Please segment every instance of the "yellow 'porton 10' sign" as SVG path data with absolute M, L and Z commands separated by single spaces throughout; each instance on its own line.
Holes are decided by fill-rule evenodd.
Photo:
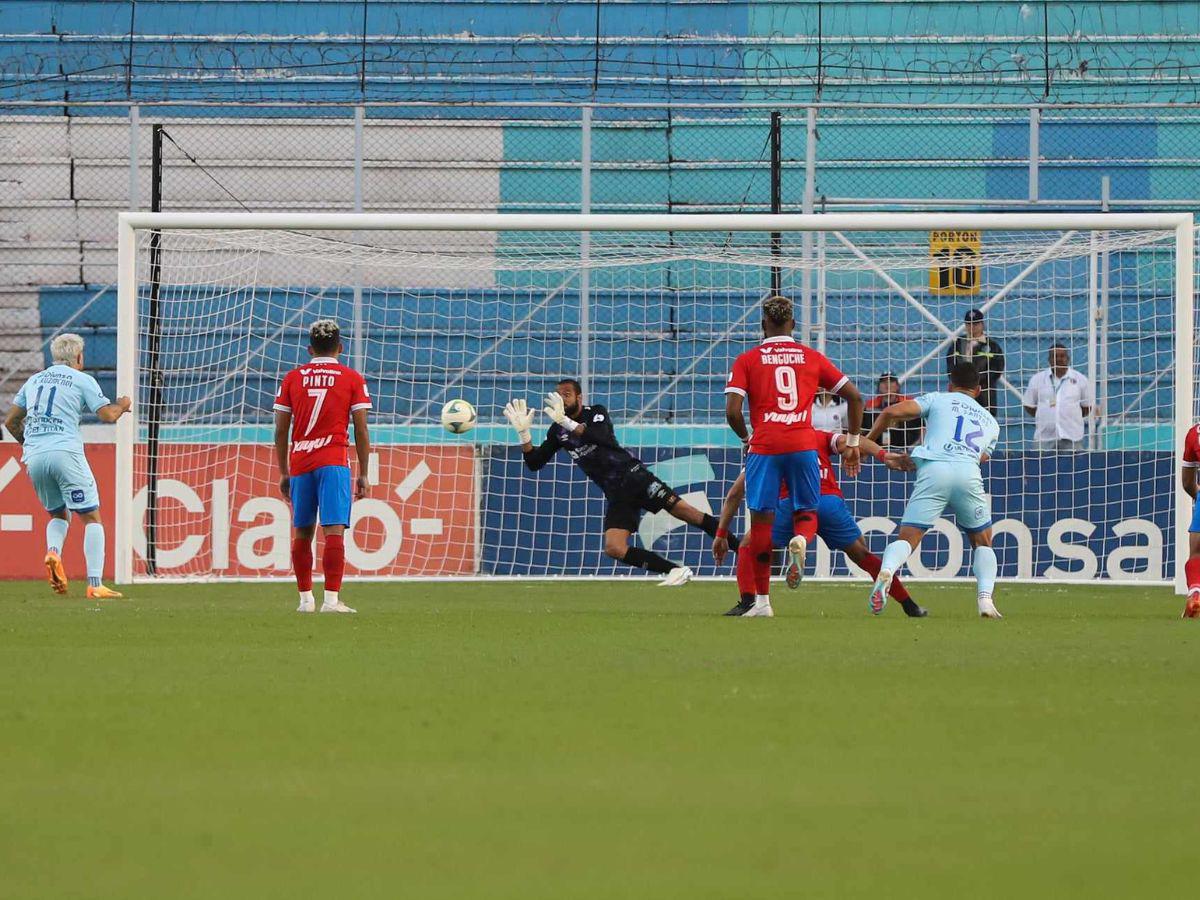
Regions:
M 969 295 L 978 294 L 980 290 L 980 272 L 981 232 L 977 230 L 935 230 L 930 232 L 930 292 L 939 295 Z

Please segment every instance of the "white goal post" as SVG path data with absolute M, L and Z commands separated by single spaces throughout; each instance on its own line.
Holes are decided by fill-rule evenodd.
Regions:
M 712 446 L 719 428 L 698 398 L 720 395 L 719 372 L 753 337 L 766 272 L 807 273 L 786 286 L 819 323 L 809 335 L 871 396 L 876 372 L 896 370 L 906 388 L 931 390 L 942 376 L 941 357 L 961 332 L 963 308 L 979 305 L 1016 353 L 998 392 L 1011 410 L 1011 427 L 1023 435 L 1009 477 L 1016 511 L 1044 501 L 1059 505 L 1048 532 L 1069 546 L 1070 566 L 1042 565 L 1040 548 L 1022 544 L 1047 533 L 1012 518 L 1013 570 L 1021 580 L 1108 576 L 1117 581 L 1165 581 L 1170 561 L 1181 593 L 1191 504 L 1178 485 L 1176 455 L 1195 414 L 1194 217 L 1180 213 L 869 213 L 814 215 L 616 215 L 123 212 L 119 214 L 117 392 L 134 398 L 133 412 L 117 425 L 115 552 L 117 580 L 284 577 L 268 500 L 248 502 L 235 513 L 240 481 L 272 482 L 270 464 L 253 446 L 263 445 L 262 391 L 290 365 L 303 327 L 330 309 L 345 310 L 348 361 L 365 365 L 377 398 L 394 388 L 376 443 L 397 439 L 432 455 L 463 453 L 430 428 L 442 400 L 520 390 L 533 402 L 560 377 L 580 377 L 596 403 L 621 404 L 617 436 L 635 450 L 657 440 L 677 450 L 653 455 L 664 473 L 682 448 Z M 430 554 L 451 544 L 433 533 L 433 515 L 406 521 L 404 539 L 386 533 L 394 515 L 379 505 L 359 556 L 377 563 L 395 543 L 421 544 L 425 557 L 361 577 L 521 577 L 613 575 L 587 558 L 535 572 L 525 558 L 542 544 L 522 529 L 506 544 L 495 524 L 518 514 L 517 495 L 530 494 L 547 508 L 581 502 L 588 489 L 571 465 L 522 476 L 496 405 L 489 400 L 456 475 L 454 504 L 474 507 L 457 538 L 462 557 L 449 569 L 432 564 Z M 1099 524 L 1072 516 L 1067 470 L 1081 476 L 1082 457 L 1051 471 L 1034 455 L 1019 396 L 1056 334 L 1086 363 L 1087 377 L 1107 390 L 1088 422 L 1087 449 L 1113 471 L 1092 489 L 1140 510 L 1132 485 L 1155 472 L 1155 484 L 1141 483 L 1162 526 L 1163 566 L 1123 571 L 1120 547 L 1104 564 L 1095 561 L 1136 531 L 1118 511 Z M 975 283 L 948 297 L 925 296 L 934 233 L 975 233 Z M 180 512 L 153 507 L 159 536 L 146 544 L 147 497 L 157 497 L 159 428 L 168 429 L 175 472 L 219 471 L 205 488 L 183 486 Z M 411 503 L 410 465 L 429 466 L 410 452 L 385 461 L 378 477 L 403 479 Z M 593 505 L 570 520 L 579 540 L 597 543 L 600 524 Z M 1102 551 L 1069 541 L 1073 527 L 1086 536 L 1097 526 L 1117 526 Z M 713 472 L 727 472 L 733 458 L 717 454 L 709 468 L 709 505 L 725 491 Z M 704 535 L 670 535 L 670 552 L 694 554 Z M 551 513 L 521 508 L 522 521 L 555 530 Z M 185 565 L 147 564 L 147 551 L 182 561 L 184 544 L 195 549 Z M 927 574 L 952 573 L 956 549 L 950 540 L 947 563 L 927 564 Z M 1139 435 L 1151 435 L 1160 458 L 1148 466 Z M 579 489 L 568 497 L 547 486 L 566 477 Z M 878 497 L 877 510 L 898 511 L 895 491 Z M 247 343 L 212 337 L 246 328 Z M 1049 493 L 1016 495 L 1035 481 Z M 705 320 L 704 333 L 688 331 L 691 320 Z M 1170 450 L 1170 485 L 1160 484 Z M 147 407 L 156 417 L 148 439 Z M 644 543 L 667 533 L 650 529 Z

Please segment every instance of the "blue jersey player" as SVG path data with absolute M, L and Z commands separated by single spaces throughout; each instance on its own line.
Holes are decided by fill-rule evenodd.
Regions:
M 46 529 L 47 545 L 45 564 L 50 585 L 57 594 L 67 594 L 68 582 L 62 560 L 62 552 L 72 511 L 85 522 L 84 547 L 88 584 L 86 594 L 89 599 L 121 598 L 121 594 L 101 585 L 105 556 L 105 535 L 99 512 L 100 502 L 96 482 L 85 457 L 80 425 L 84 412 L 93 413 L 103 422 L 114 423 L 131 408 L 130 398 L 121 396 L 115 403 L 107 399 L 94 378 L 82 371 L 84 342 L 78 334 L 59 334 L 51 343 L 52 366 L 30 377 L 17 393 L 4 425 L 23 446 L 23 462 L 38 498 L 51 517 Z
M 973 548 L 973 570 L 977 581 L 979 614 L 986 618 L 1001 618 L 992 600 L 998 564 L 992 545 L 991 502 L 984 488 L 980 465 L 991 457 L 1000 434 L 996 419 L 976 401 L 980 391 L 979 373 L 971 362 L 963 362 L 952 367 L 948 391 L 930 393 L 889 406 L 879 416 L 868 437 L 877 442 L 884 431 L 895 423 L 920 418 L 925 422 L 925 439 L 911 454 L 917 466 L 917 480 L 902 519 L 898 537 L 885 550 L 881 569 L 870 596 L 870 608 L 875 615 L 883 612 L 891 580 L 948 505 L 954 513 L 958 525 L 967 533 Z

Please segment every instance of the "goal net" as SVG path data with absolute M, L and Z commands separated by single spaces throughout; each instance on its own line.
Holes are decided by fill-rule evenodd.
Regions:
M 129 214 L 122 218 L 121 385 L 135 397 L 135 415 L 121 428 L 118 471 L 118 573 L 125 578 L 257 578 L 289 576 L 289 505 L 279 492 L 273 445 L 273 396 L 285 372 L 307 360 L 307 327 L 321 317 L 341 323 L 347 363 L 365 374 L 372 398 L 370 497 L 355 502 L 345 548 L 351 578 L 642 575 L 603 554 L 604 495 L 563 452 L 537 473 L 528 470 L 501 409 L 515 397 L 535 407 L 534 444 L 547 435 L 541 402 L 561 378 L 579 379 L 587 402 L 608 407 L 619 440 L 694 507 L 715 513 L 742 463 L 741 447 L 724 423 L 723 386 L 734 357 L 760 340 L 760 302 L 776 288 L 795 302 L 798 338 L 821 349 L 851 377 L 872 405 L 945 387 L 948 355 L 970 355 L 989 375 L 988 399 L 1003 429 L 997 455 L 986 467 L 1002 578 L 1172 580 L 1178 531 L 1174 451 L 1192 414 L 1191 283 L 1180 289 L 1179 271 L 1191 271 L 1190 219 L 1167 216 L 794 216 L 773 218 L 775 234 L 746 217 L 615 217 L 229 216 Z M 897 525 L 913 480 L 868 460 L 860 477 L 840 479 L 850 508 L 877 553 Z M 714 567 L 705 534 L 660 511 L 644 515 L 631 540 L 704 575 L 731 575 L 731 566 Z M 910 565 L 917 577 L 969 577 L 970 545 L 951 521 L 941 520 Z M 442 405 L 456 398 L 475 404 L 479 423 L 461 436 L 439 424 Z M 809 560 L 818 578 L 859 574 L 822 544 Z M 920 437 L 912 430 L 886 436 L 899 447 Z

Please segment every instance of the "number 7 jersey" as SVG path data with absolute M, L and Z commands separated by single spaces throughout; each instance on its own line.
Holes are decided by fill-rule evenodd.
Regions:
M 325 466 L 347 466 L 348 431 L 352 412 L 372 407 L 364 378 L 361 374 L 329 357 L 316 357 L 306 364 L 288 372 L 281 383 L 273 409 L 292 414 L 291 451 L 289 461 L 290 474 L 297 475 Z
M 921 444 L 910 454 L 917 459 L 969 462 L 979 466 L 981 454 L 992 455 L 999 438 L 1000 429 L 996 419 L 973 398 L 961 392 L 930 392 L 915 398 L 925 424 L 925 437 Z

